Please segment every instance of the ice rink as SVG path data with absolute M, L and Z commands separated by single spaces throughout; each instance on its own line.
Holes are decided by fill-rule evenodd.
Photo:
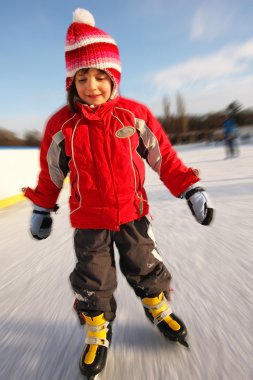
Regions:
M 199 169 L 203 185 L 207 190 L 216 210 L 214 223 L 208 227 L 202 226 L 195 222 L 184 200 L 173 198 L 159 180 L 156 174 L 148 170 L 146 184 L 153 220 L 153 228 L 161 254 L 172 275 L 172 308 L 186 323 L 189 334 L 187 339 L 190 349 L 168 341 L 146 320 L 141 304 L 118 270 L 118 287 L 116 294 L 118 305 L 117 317 L 113 325 L 113 338 L 106 369 L 100 376 L 100 380 L 253 380 L 253 312 L 252 308 L 253 294 L 252 263 L 253 241 L 253 144 L 240 146 L 240 157 L 224 161 L 224 146 L 202 145 L 176 147 L 180 156 L 187 165 Z M 34 241 L 29 234 L 29 223 L 32 205 L 27 201 L 0 211 L 0 232 L 1 236 L 0 255 L 0 341 L 0 380 L 83 380 L 78 367 L 78 361 L 84 343 L 85 333 L 72 309 L 73 297 L 68 278 L 75 264 L 72 236 L 73 232 L 68 221 L 68 185 L 66 185 L 59 198 L 60 210 L 54 217 L 54 226 L 52 234 L 46 241 Z

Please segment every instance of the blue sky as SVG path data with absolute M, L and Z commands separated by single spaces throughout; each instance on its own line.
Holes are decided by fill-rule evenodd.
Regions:
M 43 130 L 44 124 L 48 117 L 64 103 L 66 99 L 64 49 L 66 31 L 72 20 L 72 13 L 78 7 L 87 9 L 94 15 L 96 26 L 110 33 L 118 44 L 121 53 L 122 65 L 122 74 L 121 91 L 122 95 L 135 99 L 147 105 L 155 115 L 161 115 L 163 111 L 162 102 L 165 96 L 169 99 L 172 112 L 176 112 L 176 96 L 179 92 L 184 99 L 187 112 L 191 114 L 201 114 L 224 109 L 230 102 L 237 100 L 246 108 L 253 106 L 253 0 L 176 0 L 138 0 L 77 1 L 43 0 L 4 1 L 1 7 L 0 38 L 1 53 L 0 58 L 0 81 L 1 85 L 0 114 L 0 126 L 22 135 L 25 131 L 33 129 Z

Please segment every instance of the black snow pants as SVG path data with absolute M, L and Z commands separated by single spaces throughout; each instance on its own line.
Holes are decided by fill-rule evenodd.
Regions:
M 97 311 L 104 312 L 105 317 L 108 321 L 112 321 L 115 317 L 116 309 L 116 301 L 113 294 L 117 286 L 117 280 L 114 253 L 114 243 L 119 251 L 119 263 L 120 269 L 137 296 L 141 298 L 149 296 L 154 296 L 163 291 L 168 298 L 169 288 L 171 276 L 164 264 L 161 257 L 158 252 L 156 244 L 149 220 L 145 216 L 139 219 L 120 226 L 120 231 L 114 231 L 102 229 L 76 229 L 74 236 L 74 244 L 77 260 L 75 268 L 70 275 L 70 281 L 76 296 L 75 306 L 77 313 L 83 312 L 87 313 Z

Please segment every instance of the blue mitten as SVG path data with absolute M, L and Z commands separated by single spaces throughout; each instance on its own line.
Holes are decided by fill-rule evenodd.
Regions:
M 200 183 L 196 183 L 188 188 L 182 195 L 181 198 L 185 198 L 191 211 L 197 222 L 203 225 L 209 225 L 213 219 L 214 211 L 210 201 L 206 192 L 202 186 L 200 186 Z
M 50 235 L 52 227 L 52 219 L 50 215 L 51 210 L 52 211 L 56 211 L 58 208 L 57 204 L 54 209 L 49 209 L 38 206 L 34 204 L 34 207 L 31 220 L 30 230 L 32 235 L 35 239 L 40 240 L 45 239 Z

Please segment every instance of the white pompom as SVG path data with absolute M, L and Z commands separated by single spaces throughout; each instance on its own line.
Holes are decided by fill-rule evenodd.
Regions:
M 87 10 L 79 8 L 77 8 L 73 13 L 73 22 L 77 22 L 87 24 L 94 27 L 95 25 L 95 21 L 93 15 Z

